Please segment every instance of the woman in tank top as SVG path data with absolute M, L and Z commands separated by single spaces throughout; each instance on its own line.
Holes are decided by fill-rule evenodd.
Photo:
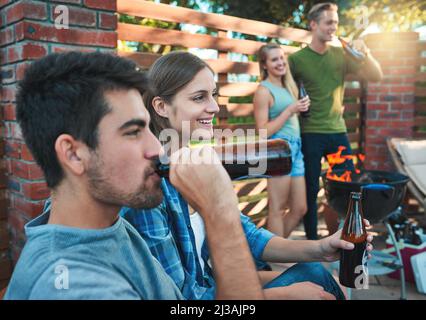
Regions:
M 298 224 L 306 212 L 306 187 L 305 183 L 303 155 L 301 151 L 301 143 L 298 113 L 308 110 L 310 102 L 309 96 L 297 101 L 298 90 L 289 69 L 287 60 L 282 49 L 278 44 L 271 43 L 260 47 L 258 54 L 258 61 L 262 80 L 254 95 L 254 113 L 257 129 L 265 129 L 269 138 L 280 138 L 285 140 L 289 143 L 292 154 L 292 170 L 289 176 L 270 178 L 268 184 L 269 209 L 267 226 L 269 230 L 279 236 L 288 237 L 293 230 Z

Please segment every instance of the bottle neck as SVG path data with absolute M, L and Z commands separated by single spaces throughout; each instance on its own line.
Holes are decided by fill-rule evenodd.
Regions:
M 340 37 L 338 38 L 341 43 L 343 48 L 348 55 L 353 59 L 359 62 L 361 62 L 365 60 L 366 56 L 366 54 L 355 49 L 346 41 Z
M 361 200 L 358 194 L 357 196 L 351 197 L 350 203 L 345 221 L 344 227 L 342 231 L 342 239 L 355 243 L 365 241 L 367 236 L 363 220 Z

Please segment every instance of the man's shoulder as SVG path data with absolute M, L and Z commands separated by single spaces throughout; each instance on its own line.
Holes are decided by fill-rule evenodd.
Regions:
M 305 47 L 289 55 L 289 60 L 295 61 L 294 60 L 309 58 L 313 53 L 312 50 L 308 48 L 308 46 Z M 331 46 L 331 44 L 328 49 L 331 54 L 334 55 L 340 55 L 340 56 L 344 55 L 344 53 L 343 48 L 335 46 Z
M 133 290 L 131 284 L 126 281 L 123 277 L 105 264 L 93 263 L 93 261 L 81 259 L 81 257 L 74 258 L 69 256 L 58 254 L 56 257 L 45 260 L 43 263 L 37 262 L 33 270 L 17 270 L 14 274 L 7 293 L 5 299 L 36 299 L 59 300 L 64 299 L 68 300 L 81 299 L 115 299 L 119 298 L 130 299 L 136 299 L 140 298 Z
M 309 65 L 311 60 L 311 53 L 307 46 L 291 54 L 288 58 L 289 63 L 291 70 L 293 73 L 297 73 L 302 69 Z
M 308 55 L 309 51 L 307 46 L 289 55 L 288 59 L 291 60 L 299 59 L 304 57 Z
M 49 248 L 48 244 L 40 245 L 30 239 L 26 244 L 23 249 L 14 270 L 8 286 L 8 291 L 6 292 L 5 299 L 28 299 L 32 290 L 36 283 L 43 273 L 48 272 L 48 267 L 51 262 L 51 257 L 49 253 Z
M 333 46 L 329 46 L 329 49 L 330 51 L 333 55 L 344 56 L 344 51 L 342 47 Z

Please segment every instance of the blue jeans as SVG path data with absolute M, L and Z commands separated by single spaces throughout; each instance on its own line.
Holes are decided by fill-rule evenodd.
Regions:
M 351 148 L 346 133 L 325 134 L 319 133 L 306 133 L 301 135 L 302 139 L 302 151 L 304 156 L 305 168 L 305 175 L 307 194 L 307 204 L 308 210 L 303 220 L 307 239 L 314 240 L 318 239 L 317 228 L 318 221 L 317 214 L 317 197 L 319 190 L 319 179 L 321 172 L 321 159 L 328 154 L 337 152 L 339 146 L 344 146 L 347 148 L 342 153 L 342 155 L 351 154 Z M 338 169 L 354 170 L 354 166 L 352 160 L 348 160 L 341 165 L 337 165 L 333 168 Z
M 308 281 L 314 283 L 323 287 L 325 291 L 335 296 L 337 300 L 345 300 L 345 297 L 342 291 L 330 273 L 325 269 L 321 263 L 316 262 L 314 263 L 299 263 L 295 265 L 288 269 L 279 276 L 264 286 L 265 289 L 269 288 L 287 286 L 297 283 Z

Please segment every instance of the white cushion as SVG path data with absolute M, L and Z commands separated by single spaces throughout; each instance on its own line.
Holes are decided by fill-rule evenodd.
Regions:
M 413 140 L 411 141 L 402 141 L 396 143 L 396 147 L 398 151 L 401 156 L 403 163 L 408 166 L 422 164 L 426 164 L 426 140 Z
M 425 196 L 426 194 L 426 164 L 416 164 L 418 165 L 413 165 L 405 166 L 406 171 L 410 178 L 414 183 L 421 191 Z

